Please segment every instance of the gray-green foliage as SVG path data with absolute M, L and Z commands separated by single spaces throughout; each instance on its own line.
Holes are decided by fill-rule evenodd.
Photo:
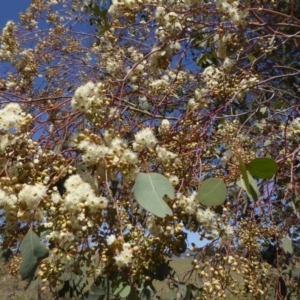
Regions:
M 22 262 L 20 268 L 22 279 L 29 279 L 33 277 L 40 261 L 48 256 L 49 252 L 45 245 L 41 243 L 39 238 L 37 234 L 30 228 L 28 232 L 24 238 L 21 245 L 20 249 L 22 257 Z
M 172 201 L 174 198 L 174 189 L 172 185 L 168 179 L 162 175 L 157 173 L 139 173 L 134 184 L 133 191 L 135 198 L 140 205 L 147 210 L 157 216 L 162 218 L 168 215 L 173 215 L 172 211 L 164 199 L 165 196 L 168 196 Z
M 238 186 L 242 187 L 246 192 L 249 198 L 255 201 L 259 199 L 260 194 L 255 180 L 251 175 L 251 174 L 257 178 L 266 179 L 272 178 L 278 170 L 278 166 L 276 162 L 272 159 L 268 158 L 257 158 L 253 160 L 247 164 L 244 163 L 241 157 L 238 157 L 239 161 L 239 164 L 242 176 L 241 180 L 237 182 Z
M 197 197 L 199 200 L 201 204 L 208 206 L 215 206 L 220 205 L 225 201 L 227 192 L 226 190 L 226 186 L 223 181 L 223 180 L 216 178 L 210 178 L 206 180 L 205 180 L 200 184 Z
M 267 179 L 272 178 L 274 174 L 278 171 L 278 166 L 276 162 L 273 159 L 269 158 L 256 158 L 246 165 L 246 169 L 254 176 L 258 178 Z

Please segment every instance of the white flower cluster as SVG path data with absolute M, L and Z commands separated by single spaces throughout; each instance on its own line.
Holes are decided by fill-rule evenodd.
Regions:
M 215 66 L 208 66 L 202 74 L 203 79 L 206 85 L 207 90 L 204 92 L 206 93 L 213 90 L 217 91 L 222 85 L 222 90 L 226 91 L 226 93 L 230 96 L 241 93 L 241 92 L 245 92 L 252 86 L 258 82 L 258 78 L 254 76 L 250 76 L 243 78 L 240 82 L 236 82 L 234 86 L 232 86 L 232 83 L 228 80 L 228 76 L 226 74 L 227 70 L 223 67 L 224 68 L 219 68 Z M 233 62 L 227 61 L 225 67 L 231 66 Z
M 131 10 L 135 9 L 139 7 L 138 5 L 140 2 L 141 1 L 131 0 L 112 0 L 112 2 L 109 8 L 108 12 L 112 18 L 116 18 L 123 17 L 124 13 L 125 10 L 126 12 L 126 9 L 130 9 Z
M 112 235 L 107 236 L 106 239 L 107 245 L 110 246 L 116 241 L 116 236 L 112 234 Z
M 300 133 L 300 118 L 298 118 L 300 117 L 296 118 L 291 122 L 286 131 L 287 136 L 290 137 L 298 137 Z M 284 131 L 285 129 L 283 124 L 283 126 L 282 125 Z
M 217 216 L 215 212 L 214 212 L 208 208 L 204 209 L 200 208 L 197 210 L 196 217 L 198 222 L 202 225 L 203 229 L 209 233 L 213 238 L 216 238 L 220 237 L 225 241 L 232 239 L 232 236 L 234 232 L 234 228 L 231 225 L 227 224 L 222 224 L 222 230 L 219 229 L 221 228 L 217 228 L 217 224 L 216 219 L 217 221 Z
M 161 146 L 157 146 L 155 149 L 155 150 L 157 154 L 158 159 L 163 162 L 167 162 L 168 161 L 176 158 L 177 156 L 178 155 L 170 151 L 166 150 L 166 148 Z
M 25 114 L 21 109 L 18 103 L 9 103 L 1 110 L 0 111 L 0 130 L 8 130 L 14 128 L 14 129 L 18 129 L 26 124 L 26 122 L 32 117 L 28 114 Z
M 117 166 L 119 167 L 126 164 L 127 168 L 125 176 L 127 180 L 134 180 L 136 176 L 139 171 L 138 164 L 138 158 L 136 153 L 129 149 L 127 142 L 121 139 L 116 137 L 112 137 L 110 133 L 107 130 L 104 134 L 104 139 L 101 144 L 96 144 L 87 139 L 80 142 L 77 147 L 79 150 L 83 151 L 82 159 L 86 164 L 90 166 L 95 165 L 101 166 L 103 159 L 108 157 L 110 158 L 110 162 L 113 166 Z
M 7 192 L 0 189 L 0 209 L 5 208 L 8 210 L 8 207 L 12 207 L 12 208 L 16 205 L 18 200 L 17 196 L 13 194 L 9 195 Z
M 230 72 L 235 64 L 235 60 L 231 59 L 227 57 L 226 57 L 222 65 L 222 69 L 227 73 L 231 73 Z
M 165 92 L 169 87 L 170 83 L 169 80 L 169 76 L 165 75 L 164 74 L 161 78 L 153 81 L 149 84 L 150 90 L 150 92 L 154 95 L 158 95 Z
M 199 206 L 198 201 L 196 198 L 196 192 L 194 192 L 189 196 L 185 196 L 185 195 L 181 193 L 177 193 L 176 197 L 179 201 L 178 202 L 179 206 L 183 209 L 186 214 L 191 215 L 195 214 L 197 210 L 198 204 Z
M 14 54 L 18 51 L 19 47 L 19 44 L 14 33 L 16 29 L 16 24 L 12 21 L 8 21 L 5 27 L 3 28 L 2 33 L 0 37 L 0 44 L 1 42 L 0 51 L 0 61 L 12 61 L 14 58 Z
M 123 246 L 123 250 L 117 255 L 114 258 L 117 265 L 117 266 L 121 268 L 129 265 L 132 261 L 133 254 L 132 253 L 131 245 L 128 243 L 124 243 Z
M 230 33 L 226 33 L 228 34 L 217 34 L 214 36 L 215 44 L 217 47 L 217 54 L 218 58 L 222 59 L 226 59 L 226 58 L 228 55 L 228 48 L 230 49 L 231 47 L 229 46 L 233 44 L 235 45 L 239 45 L 238 41 L 237 36 Z
M 156 236 L 158 236 L 164 232 L 164 230 L 162 226 L 156 223 L 156 218 L 152 216 L 148 218 L 146 224 L 147 229 L 151 235 Z
M 108 153 L 109 152 L 109 148 L 104 145 L 97 145 L 87 140 L 83 140 L 78 144 L 77 148 L 83 151 L 84 151 L 84 155 L 82 155 L 82 160 L 89 165 L 93 165 L 95 164 L 105 157 Z
M 58 4 L 58 1 L 56 0 L 50 0 L 49 2 L 48 0 L 48 5 L 51 6 Z
M 179 183 L 179 178 L 175 175 L 170 175 L 169 178 L 169 180 L 173 186 L 177 186 Z
M 224 72 L 218 68 L 214 66 L 210 66 L 206 68 L 205 69 L 202 74 L 204 81 L 208 90 L 213 90 L 219 86 L 221 84 L 226 81 L 226 78 Z
M 28 209 L 32 209 L 33 210 L 38 208 L 40 202 L 43 198 L 47 191 L 47 187 L 42 184 L 28 185 L 27 183 L 18 194 L 18 198 L 20 202 L 25 202 Z
M 27 81 L 26 76 L 30 77 L 32 75 L 36 75 L 38 71 L 37 68 L 36 60 L 33 49 L 27 48 L 20 53 L 20 60 L 24 62 L 24 66 L 20 70 L 22 73 L 22 77 L 23 77 L 20 81 L 20 83 L 21 85 Z
M 225 225 L 223 228 L 223 233 L 222 237 L 223 241 L 229 240 L 228 241 L 232 239 L 234 232 L 234 228 L 230 225 Z
M 231 137 L 236 136 L 236 132 L 238 131 L 239 126 L 239 122 L 236 120 L 231 121 L 225 120 L 226 121 L 218 125 L 218 129 L 217 130 L 218 134 L 227 135 L 229 135 Z
M 153 47 L 151 57 L 150 55 L 149 63 L 148 68 L 149 66 L 152 71 L 164 70 L 169 66 L 170 62 L 170 58 L 174 50 L 169 45 L 164 48 L 164 50 L 161 50 L 155 46 Z M 158 83 L 154 83 L 154 90 L 155 88 L 157 89 L 158 84 L 163 87 L 165 83 L 164 81 L 160 81 L 163 79 L 157 79 Z
M 159 26 L 157 30 L 156 31 L 156 35 L 160 37 L 160 41 L 163 42 L 165 41 L 164 34 L 163 36 L 162 31 L 165 31 L 170 37 L 170 34 L 174 34 L 179 31 L 183 29 L 181 22 L 181 20 L 178 14 L 174 12 L 169 12 L 168 14 L 163 6 L 158 6 L 156 10 L 155 16 L 157 21 L 158 21 Z
M 122 73 L 123 69 L 122 62 L 122 57 L 121 57 L 117 55 L 112 58 L 113 57 L 108 57 L 106 61 L 105 62 L 106 70 L 110 75 L 115 76 L 116 76 Z
M 217 217 L 215 213 L 216 212 L 214 212 L 208 208 L 206 209 L 199 208 L 197 211 L 196 216 L 197 221 L 200 223 L 204 231 L 205 231 L 209 234 L 214 238 L 218 238 L 220 235 L 220 233 L 218 229 L 217 230 L 216 221 Z
M 170 129 L 171 125 L 169 121 L 170 120 L 164 119 L 163 119 L 159 128 L 159 132 L 162 133 L 168 133 L 168 132 Z
M 1 135 L 0 144 L 0 153 L 2 154 L 8 146 L 12 145 L 14 144 L 16 140 L 11 136 L 10 137 L 7 135 L 3 135 L 2 137 Z
M 133 149 L 137 151 L 141 151 L 147 148 L 152 149 L 157 144 L 157 140 L 151 128 L 144 128 L 135 134 L 135 141 L 133 144 Z
M 207 228 L 212 227 L 215 219 L 216 219 L 216 215 L 215 212 L 214 212 L 208 208 L 204 210 L 205 209 L 200 208 L 197 210 L 196 217 L 198 222 Z
M 103 84 L 102 83 L 94 84 L 93 82 L 89 81 L 84 85 L 77 88 L 71 102 L 72 108 L 80 111 L 86 113 L 91 113 L 91 109 L 94 107 L 97 108 L 101 108 L 108 103 L 109 100 L 105 97 L 105 89 Z
M 189 215 L 194 215 L 199 223 L 200 223 L 204 231 L 208 234 L 214 238 L 217 238 L 221 236 L 221 230 L 217 226 L 217 216 L 215 212 L 208 208 L 205 209 L 199 208 L 199 202 L 196 198 L 197 193 L 193 192 L 190 196 L 186 196 L 181 193 L 176 193 L 176 199 L 178 199 L 178 204 L 185 213 Z M 233 228 L 229 225 L 222 224 L 223 229 L 222 230 L 222 240 L 230 239 L 233 233 Z
M 239 1 L 221 0 L 216 0 L 216 5 L 219 10 L 224 13 L 228 15 L 235 25 L 245 25 L 248 14 L 248 11 L 244 9 L 245 10 L 240 9 L 240 5 Z
M 127 52 L 129 55 L 131 59 L 134 63 L 136 63 L 141 60 L 144 56 L 143 53 L 139 52 L 137 49 L 133 47 L 129 47 L 127 50 Z M 145 64 L 147 63 L 144 61 L 140 63 Z M 137 69 L 139 66 L 138 64 Z M 144 65 L 142 68 L 143 69 Z M 139 71 L 141 71 L 140 69 Z
M 72 175 L 65 181 L 66 195 L 65 200 L 63 204 L 63 210 L 70 213 L 75 212 L 81 212 L 82 205 L 90 208 L 92 213 L 97 211 L 100 209 L 105 209 L 108 204 L 108 199 L 102 196 L 96 196 L 94 191 L 88 183 L 83 181 L 79 175 Z
M 208 92 L 207 91 L 206 89 L 200 90 L 198 87 L 196 90 L 195 88 L 194 97 L 192 98 L 190 98 L 187 104 L 187 109 L 190 110 L 191 110 L 197 107 L 198 108 L 202 108 L 207 107 L 211 100 L 210 100 L 206 98 L 205 97 L 204 93 Z
M 56 240 L 66 242 L 64 243 L 73 241 L 77 238 L 75 236 L 72 232 L 66 231 L 56 231 L 52 230 L 47 236 L 46 234 L 46 239 L 50 241 L 52 240 Z M 80 233 L 79 231 L 78 233 Z
M 13 147 L 11 146 L 18 147 L 24 147 L 24 145 L 31 146 L 33 146 L 34 142 L 29 137 L 28 133 L 18 135 L 9 133 L 8 132 L 4 134 L 3 134 L 0 139 L 0 154 L 6 153 L 5 152 L 7 147 Z M 18 158 L 17 161 L 17 168 L 22 169 L 23 165 L 23 164 L 20 158 Z

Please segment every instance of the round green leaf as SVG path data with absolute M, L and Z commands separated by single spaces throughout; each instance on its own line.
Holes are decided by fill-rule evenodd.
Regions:
M 170 199 L 174 199 L 174 189 L 172 185 L 168 179 L 162 175 L 157 173 L 139 173 L 136 179 L 133 189 L 134 196 L 138 203 L 144 208 L 155 215 L 162 218 L 168 215 L 173 215 L 172 211 L 163 198 L 166 194 Z
M 113 294 L 116 295 L 121 296 L 119 297 L 123 298 L 127 297 L 130 293 L 131 289 L 131 286 L 127 284 L 127 285 L 122 282 L 113 290 Z
M 220 205 L 225 201 L 227 192 L 226 187 L 226 186 L 223 181 L 223 180 L 216 178 L 209 178 L 201 183 L 199 187 L 198 192 L 197 198 L 198 198 L 201 204 L 208 206 L 215 206 Z
M 272 178 L 274 174 L 278 171 L 278 167 L 277 162 L 270 158 L 257 158 L 253 160 L 248 164 L 246 164 L 246 169 L 254 176 L 259 178 L 266 179 Z

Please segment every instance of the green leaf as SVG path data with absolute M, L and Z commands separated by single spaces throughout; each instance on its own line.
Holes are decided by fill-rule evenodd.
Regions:
M 155 290 L 151 282 L 145 282 L 145 280 L 142 284 L 140 292 L 140 300 L 148 300 L 152 299 L 152 298 L 155 294 Z
M 195 59 L 197 65 L 203 68 L 207 68 L 208 66 L 213 65 L 211 64 L 217 65 L 218 62 L 216 53 L 214 52 L 210 53 L 207 53 L 203 54 L 198 58 Z
M 59 278 L 59 279 L 63 281 L 67 281 L 71 279 L 72 277 L 72 273 L 70 272 L 65 271 Z
M 33 280 L 27 285 L 26 290 L 31 291 L 37 291 L 38 287 L 38 286 L 42 284 L 42 282 L 41 278 L 40 278 L 36 276 L 34 280 Z
M 268 300 L 275 300 L 275 290 L 274 289 L 270 291 L 269 292 L 268 297 L 269 295 Z
M 23 240 L 20 249 L 22 257 L 22 262 L 20 268 L 21 275 L 23 280 L 32 278 L 37 268 L 40 261 L 41 260 L 47 257 L 49 253 L 48 249 L 40 242 L 38 235 L 33 232 L 31 227 Z
M 208 206 L 215 206 L 220 205 L 225 201 L 227 192 L 226 187 L 226 186 L 223 181 L 223 180 L 216 178 L 210 178 L 206 180 L 205 180 L 200 184 L 197 197 L 199 200 L 201 204 Z
M 242 180 L 238 182 L 238 185 L 242 187 L 245 190 L 249 197 L 250 198 L 255 201 L 259 200 L 258 199 L 259 193 L 258 188 L 256 182 L 253 178 L 247 171 L 244 163 L 241 157 L 239 155 L 238 157 L 240 168 L 242 175 Z M 250 183 L 251 181 L 251 185 Z
M 131 286 L 123 282 L 120 282 L 119 285 L 112 289 L 112 293 L 115 295 L 117 295 L 123 298 L 127 297 L 130 293 L 131 289 Z
M 187 287 L 185 283 L 181 282 L 180 284 L 179 282 L 178 288 L 179 286 L 179 290 L 182 296 L 182 298 L 185 298 L 187 293 Z
M 85 292 L 84 295 L 83 300 L 103 300 L 107 294 L 108 290 L 107 284 L 110 286 L 108 281 L 106 277 L 98 277 L 97 282 L 97 284 L 94 282 L 91 287 L 89 291 Z
M 293 253 L 293 248 L 291 239 L 287 236 L 283 239 L 283 248 L 286 253 L 294 254 Z
M 253 201 L 257 201 L 259 197 L 259 191 L 255 180 L 251 175 L 250 173 L 246 172 L 247 179 L 249 186 L 249 190 L 247 190 L 246 185 L 246 184 L 243 178 L 239 181 L 238 180 L 237 185 L 244 189 L 246 192 L 249 198 L 253 200 Z
M 292 270 L 292 276 L 295 277 L 300 277 L 300 268 L 294 268 L 296 269 Z
M 270 158 L 256 158 L 246 165 L 246 168 L 253 176 L 264 179 L 268 179 L 272 178 L 274 174 L 278 171 L 278 167 L 277 162 Z
M 241 172 L 242 174 L 242 178 L 244 182 L 246 192 L 250 194 L 251 194 L 250 185 L 249 180 L 247 175 L 247 171 L 245 167 L 244 163 L 241 157 L 239 155 L 238 158 Z
M 162 175 L 157 173 L 139 173 L 136 179 L 133 189 L 134 196 L 138 203 L 144 208 L 155 215 L 162 218 L 168 215 L 172 216 L 173 215 L 172 211 L 163 198 L 166 194 L 172 201 L 174 198 L 174 189 L 172 185 L 168 179 Z
M 169 300 L 176 300 L 177 293 L 173 290 L 169 290 L 166 294 L 166 299 Z

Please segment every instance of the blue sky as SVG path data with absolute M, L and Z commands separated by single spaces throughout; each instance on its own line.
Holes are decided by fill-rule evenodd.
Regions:
M 1 3 L 0 18 L 0 27 L 2 32 L 2 28 L 6 25 L 7 21 L 12 20 L 16 22 L 20 21 L 19 20 L 18 14 L 21 12 L 25 12 L 28 6 L 30 5 L 31 1 L 29 0 L 1 0 L 0 3 Z M 198 247 L 202 246 L 206 244 L 206 241 L 200 241 L 199 239 L 199 235 L 198 233 L 194 233 L 188 232 L 188 241 L 189 245 L 187 246 L 191 246 L 191 242 L 195 243 Z
M 1 0 L 0 2 L 1 6 L 0 13 L 0 28 L 2 28 L 5 26 L 6 22 L 10 20 L 17 21 L 19 20 L 18 15 L 21 12 L 25 12 L 27 7 L 30 5 L 31 1 L 29 0 Z

